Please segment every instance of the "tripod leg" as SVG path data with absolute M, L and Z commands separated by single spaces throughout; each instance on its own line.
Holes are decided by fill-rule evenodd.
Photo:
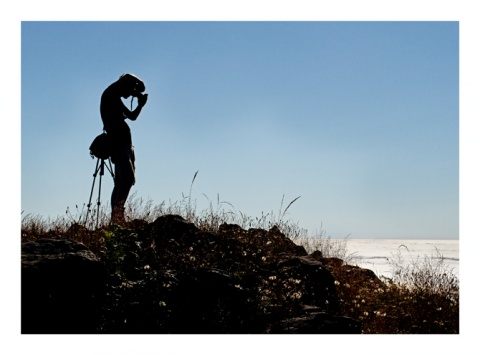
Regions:
M 99 186 L 99 190 L 97 202 L 97 218 L 96 227 L 98 228 L 99 215 L 101 202 L 100 197 L 101 199 L 101 187 L 102 177 L 104 174 L 104 160 L 102 160 L 101 163 L 100 171 Z
M 111 159 L 112 158 L 108 158 L 109 165 L 106 165 L 107 170 L 109 171 L 113 179 L 115 179 L 115 175 L 114 175 Z
M 95 171 L 93 175 L 94 178 L 93 181 L 90 196 L 88 205 L 87 206 L 87 213 L 85 221 L 85 227 L 87 224 L 90 211 L 91 203 L 92 198 L 95 184 L 96 177 L 98 173 L 99 169 L 99 160 L 101 159 L 97 159 L 97 161 Z

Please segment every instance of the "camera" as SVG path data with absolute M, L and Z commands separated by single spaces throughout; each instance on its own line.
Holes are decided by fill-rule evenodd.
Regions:
M 148 94 L 143 94 L 139 92 L 135 92 L 132 96 L 137 98 L 138 105 L 143 107 L 146 103 L 148 98 Z M 133 101 L 133 98 L 132 99 Z
M 142 98 L 145 94 L 141 94 L 143 93 L 137 90 L 134 90 L 131 96 L 138 98 Z
M 138 80 L 139 81 L 134 81 L 133 86 L 133 91 L 132 96 L 136 97 L 138 98 L 143 96 L 142 92 L 143 93 L 145 89 L 145 86 L 142 81 Z

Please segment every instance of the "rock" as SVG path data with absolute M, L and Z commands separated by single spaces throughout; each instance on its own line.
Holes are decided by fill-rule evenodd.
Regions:
M 179 280 L 177 287 L 173 289 L 171 297 L 174 306 L 171 310 L 169 332 L 179 334 L 227 334 L 258 333 L 260 324 L 255 321 L 254 305 L 249 299 L 248 294 L 236 281 L 233 277 L 219 270 L 208 268 L 197 268 L 177 276 Z
M 292 280 L 298 284 L 297 289 L 292 291 L 299 293 L 299 301 L 304 305 L 308 305 L 320 307 L 324 311 L 331 313 L 338 313 L 339 305 L 338 297 L 336 291 L 334 278 L 328 269 L 324 267 L 322 263 L 309 257 L 293 257 L 283 262 L 279 263 L 278 267 L 279 271 L 278 274 L 280 279 L 285 280 Z
M 340 306 L 335 281 L 340 270 L 348 277 L 369 281 L 374 280 L 370 273 L 343 264 L 340 259 L 324 258 L 319 251 L 308 255 L 305 249 L 288 238 L 276 227 L 266 230 L 252 228 L 247 230 L 233 224 L 224 224 L 216 231 L 205 231 L 177 215 L 165 215 L 150 223 L 138 220 L 131 221 L 128 226 L 113 226 L 99 234 L 105 244 L 100 254 L 102 262 L 82 244 L 65 239 L 43 239 L 22 244 L 22 333 L 40 333 L 195 334 L 327 333 L 334 334 L 360 333 L 360 324 L 339 314 Z M 65 235 L 76 236 L 81 239 L 86 231 L 76 224 Z
M 82 244 L 64 239 L 43 239 L 32 242 L 22 243 L 21 250 L 21 323 L 22 333 L 34 333 L 38 334 L 55 333 L 96 333 L 99 320 L 98 316 L 105 285 L 105 270 L 103 264 Z
M 165 215 L 158 218 L 146 229 L 146 233 L 151 242 L 155 245 L 157 251 L 159 251 L 158 256 L 163 259 L 163 263 L 164 265 L 176 260 L 180 261 L 185 258 L 188 260 L 190 256 L 188 256 L 190 248 L 195 248 L 196 241 L 201 241 L 201 238 L 196 238 L 200 231 L 193 223 L 190 223 L 180 216 L 176 215 Z
M 320 259 L 324 264 L 332 267 L 333 268 L 340 268 L 344 265 L 344 261 L 342 259 L 333 257 L 329 257 L 331 258 L 324 258 Z
M 317 250 L 315 250 L 315 251 L 308 255 L 308 257 L 315 260 L 322 261 L 323 257 L 323 255 L 321 251 Z
M 356 266 L 344 264 L 342 260 L 337 258 L 325 258 L 321 260 L 325 265 L 331 269 L 338 281 L 361 287 L 360 285 L 369 285 L 369 287 L 381 288 L 385 287 L 385 285 L 372 270 L 363 268 Z
M 277 226 L 273 226 L 268 232 L 264 231 L 260 233 L 265 244 L 269 247 L 269 251 L 273 254 L 301 256 L 306 256 L 307 254 L 305 248 L 296 244 L 282 233 Z
M 161 245 L 170 240 L 173 239 L 178 243 L 180 243 L 186 238 L 188 238 L 194 235 L 198 232 L 198 228 L 192 223 L 185 221 L 181 216 L 175 215 L 166 215 L 158 218 L 152 223 L 151 228 L 151 232 L 157 245 Z
M 260 250 L 262 252 L 267 256 L 272 256 L 277 257 L 280 255 L 287 256 L 297 255 L 304 256 L 308 255 L 304 247 L 296 244 L 282 233 L 275 225 L 269 231 L 257 228 L 253 228 L 246 230 L 235 224 L 222 224 L 219 228 L 219 234 L 230 240 L 240 240 L 244 246 L 250 249 Z
M 346 317 L 332 315 L 324 312 L 313 312 L 301 316 L 289 319 L 283 320 L 275 324 L 269 329 L 269 333 L 274 334 L 361 334 L 361 324 L 353 319 Z

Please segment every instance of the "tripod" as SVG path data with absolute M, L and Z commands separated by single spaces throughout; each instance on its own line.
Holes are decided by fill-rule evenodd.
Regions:
M 95 171 L 93 175 L 94 179 L 93 180 L 90 196 L 89 202 L 87 206 L 87 213 L 85 221 L 85 225 L 87 224 L 90 211 L 91 203 L 97 175 L 100 174 L 99 181 L 99 188 L 97 202 L 97 217 L 96 226 L 98 227 L 99 214 L 100 208 L 101 187 L 102 177 L 104 174 L 105 166 L 110 173 L 114 180 L 114 175 L 112 167 L 111 159 L 108 157 L 108 165 L 106 165 L 105 160 L 101 158 L 97 158 L 97 161 Z

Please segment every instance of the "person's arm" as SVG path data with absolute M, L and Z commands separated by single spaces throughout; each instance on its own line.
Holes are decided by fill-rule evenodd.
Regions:
M 129 110 L 125 107 L 124 111 L 124 115 L 125 117 L 131 119 L 129 120 L 135 121 L 138 117 L 143 107 L 146 103 L 148 98 L 148 94 L 141 94 L 137 97 L 138 101 L 138 105 L 135 110 L 131 111 Z

